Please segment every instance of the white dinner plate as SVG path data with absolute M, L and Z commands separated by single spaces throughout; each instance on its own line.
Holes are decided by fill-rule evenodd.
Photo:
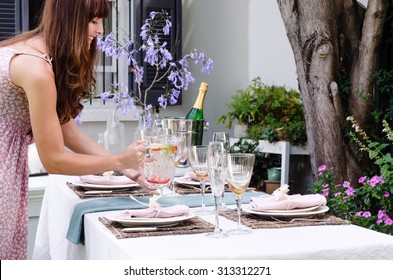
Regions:
M 288 210 L 259 210 L 253 209 L 250 205 L 250 209 L 254 211 L 270 213 L 292 213 L 307 212 L 315 210 L 319 208 L 320 206 L 321 205 L 316 205 L 318 206 L 314 206 L 305 208 L 300 208 Z
M 127 189 L 131 187 L 139 186 L 139 184 L 135 183 L 126 184 L 118 185 L 106 185 L 94 184 L 82 182 L 80 180 L 76 180 L 71 183 L 73 184 L 79 186 L 87 190 L 112 190 Z
M 176 177 L 174 178 L 174 182 L 177 183 L 185 185 L 187 185 L 200 186 L 200 182 L 198 181 L 191 180 L 186 178 L 183 176 L 181 177 Z M 206 182 L 206 186 L 210 185 L 210 182 Z
M 268 217 L 291 217 L 289 218 L 306 217 L 324 213 L 328 211 L 329 207 L 325 206 L 321 206 L 314 210 L 307 211 L 303 212 L 294 212 L 290 210 L 288 210 L 285 212 L 281 211 L 275 212 L 264 212 L 252 210 L 250 205 L 246 205 L 242 208 L 244 212 L 256 215 Z
M 124 226 L 170 226 L 175 225 L 183 221 L 188 220 L 196 216 L 194 213 L 190 213 L 186 215 L 182 216 L 173 217 L 167 218 L 129 218 L 121 217 L 119 213 L 113 213 L 108 215 L 107 214 L 106 218 L 112 221 L 118 222 Z

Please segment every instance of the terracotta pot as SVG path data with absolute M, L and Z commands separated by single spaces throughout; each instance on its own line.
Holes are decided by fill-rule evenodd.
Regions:
M 265 192 L 269 194 L 272 194 L 276 189 L 280 187 L 280 181 L 265 180 L 264 182 L 265 188 Z

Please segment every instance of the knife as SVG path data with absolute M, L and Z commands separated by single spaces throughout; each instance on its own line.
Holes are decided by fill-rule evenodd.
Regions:
M 168 230 L 168 229 L 156 227 L 132 227 L 130 228 L 124 228 L 120 231 L 125 232 L 130 232 L 147 231 L 151 231 L 164 230 Z
M 114 192 L 111 190 L 104 190 L 100 191 L 87 191 L 84 193 L 85 195 L 92 194 L 108 194 Z

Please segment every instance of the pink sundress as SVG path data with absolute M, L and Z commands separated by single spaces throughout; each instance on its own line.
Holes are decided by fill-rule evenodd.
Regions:
M 16 55 L 31 55 L 39 57 L 51 63 L 46 55 L 41 56 L 17 51 L 10 48 L 5 47 L 0 49 L 0 181 L 0 259 L 27 259 L 28 223 L 28 147 L 33 141 L 27 98 L 23 89 L 15 85 L 11 80 L 9 69 L 11 59 Z

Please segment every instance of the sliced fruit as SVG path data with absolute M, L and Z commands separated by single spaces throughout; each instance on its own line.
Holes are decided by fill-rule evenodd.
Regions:
M 165 177 L 161 178 L 157 175 L 158 176 L 155 176 L 149 179 L 147 179 L 147 182 L 154 184 L 165 184 L 169 182 L 170 180 L 170 178 Z

